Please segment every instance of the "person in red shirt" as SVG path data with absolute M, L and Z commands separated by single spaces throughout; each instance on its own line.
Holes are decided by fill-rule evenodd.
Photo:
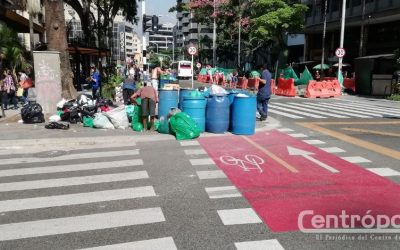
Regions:
M 148 116 L 150 116 L 151 128 L 151 130 L 154 130 L 154 123 L 156 104 L 159 101 L 157 91 L 151 86 L 147 86 L 145 82 L 145 86 L 140 89 L 135 93 L 131 96 L 131 101 L 136 105 L 138 105 L 136 98 L 139 97 L 141 98 L 142 116 L 142 121 L 144 129 L 147 128 L 147 120 Z

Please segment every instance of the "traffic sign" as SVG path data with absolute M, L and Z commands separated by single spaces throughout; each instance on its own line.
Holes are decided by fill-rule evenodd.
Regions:
M 202 64 L 201 66 L 201 63 L 197 63 L 196 66 L 197 68 L 201 68 Z
M 345 56 L 346 52 L 344 48 L 337 48 L 335 52 L 335 55 L 339 58 L 343 58 Z
M 197 52 L 197 48 L 193 46 L 192 46 L 188 48 L 188 53 L 191 55 L 195 55 Z

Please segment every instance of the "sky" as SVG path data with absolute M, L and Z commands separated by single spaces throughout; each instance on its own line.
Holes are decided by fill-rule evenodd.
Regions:
M 176 5 L 176 0 L 145 0 L 146 6 L 146 14 L 151 15 L 161 15 L 164 17 L 160 17 L 160 23 L 176 23 L 176 13 L 169 13 L 168 11 L 172 6 Z M 139 6 L 141 6 L 141 4 L 139 1 Z

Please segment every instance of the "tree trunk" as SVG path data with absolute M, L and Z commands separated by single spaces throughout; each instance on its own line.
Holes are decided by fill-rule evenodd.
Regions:
M 57 0 L 44 0 L 45 11 L 45 15 L 46 31 L 48 47 L 49 50 L 56 51 L 60 52 L 60 61 L 62 92 L 62 97 L 66 99 L 71 99 L 76 98 L 77 92 L 73 84 L 73 75 L 69 59 L 68 45 L 67 41 L 66 32 L 64 10 L 64 5 L 63 1 Z

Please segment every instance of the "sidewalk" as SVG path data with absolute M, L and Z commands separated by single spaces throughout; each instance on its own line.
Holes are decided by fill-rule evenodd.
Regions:
M 6 110 L 4 111 L 5 115 L 5 117 L 0 116 L 0 123 L 11 122 L 17 122 L 21 119 L 20 116 L 20 112 L 21 108 L 20 108 L 16 110 L 12 109 Z

